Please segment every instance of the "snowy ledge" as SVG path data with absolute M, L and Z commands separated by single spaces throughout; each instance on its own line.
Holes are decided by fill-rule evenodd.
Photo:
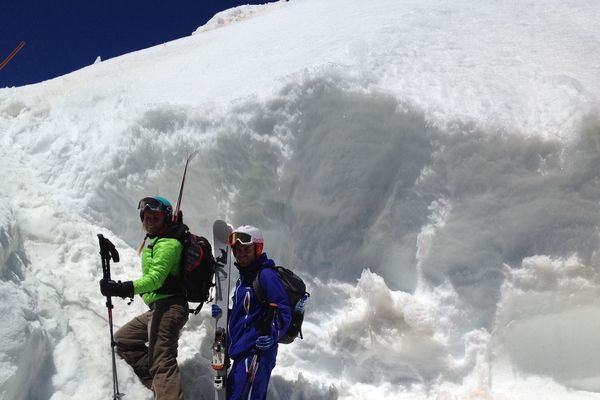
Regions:
M 204 32 L 220 28 L 238 22 L 246 20 L 272 9 L 281 7 L 288 0 L 281 0 L 276 3 L 270 3 L 259 5 L 244 5 L 236 7 L 217 13 L 205 24 L 199 27 L 192 35 L 202 32 Z

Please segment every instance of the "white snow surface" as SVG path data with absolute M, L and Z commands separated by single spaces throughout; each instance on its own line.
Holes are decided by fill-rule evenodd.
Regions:
M 305 277 L 311 292 L 303 340 L 281 347 L 268 394 L 270 399 L 566 399 L 600 399 L 600 169 L 600 3 L 595 0 L 468 1 L 420 0 L 294 0 L 259 6 L 244 6 L 220 14 L 189 37 L 98 63 L 44 83 L 0 90 L 0 202 L 0 400 L 106 399 L 113 394 L 107 310 L 98 289 L 101 270 L 96 233 L 110 238 L 121 252 L 121 263 L 111 265 L 114 279 L 134 279 L 141 274 L 134 248 L 143 236 L 136 208 L 139 197 L 159 194 L 175 200 L 186 154 L 199 150 L 190 167 L 182 207 L 191 230 L 210 237 L 213 219 L 256 225 L 264 229 L 267 254 Z M 179 358 L 187 399 L 212 398 L 210 351 L 213 323 L 206 309 L 188 322 L 181 336 Z M 121 359 L 117 366 L 121 391 L 131 399 L 153 398 Z M 138 297 L 131 306 L 115 298 L 114 320 L 116 329 L 146 308 Z

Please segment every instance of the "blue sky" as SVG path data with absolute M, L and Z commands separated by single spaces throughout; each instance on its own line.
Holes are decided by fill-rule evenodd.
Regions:
M 22 39 L 27 44 L 0 72 L 0 87 L 20 86 L 38 82 L 59 76 L 92 64 L 99 55 L 103 60 L 190 35 L 197 27 L 203 24 L 219 11 L 243 4 L 262 4 L 274 1 L 264 0 L 64 0 L 1 0 L 0 5 L 0 63 L 17 47 Z

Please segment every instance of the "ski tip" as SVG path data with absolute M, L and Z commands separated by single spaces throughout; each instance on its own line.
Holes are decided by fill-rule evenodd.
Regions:
M 217 229 L 225 231 L 227 231 L 230 233 L 234 230 L 233 226 L 225 221 L 226 220 L 217 219 L 219 220 L 215 220 L 213 224 L 213 229 Z

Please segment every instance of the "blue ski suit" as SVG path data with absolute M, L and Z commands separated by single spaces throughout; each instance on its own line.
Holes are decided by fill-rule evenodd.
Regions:
M 233 365 L 228 377 L 228 399 L 243 399 L 258 400 L 265 399 L 272 369 L 275 367 L 278 348 L 277 343 L 286 331 L 291 321 L 291 311 L 285 290 L 274 268 L 275 263 L 267 257 L 266 253 L 262 253 L 251 266 L 243 267 L 236 265 L 240 273 L 240 277 L 237 282 L 228 319 L 229 356 L 233 361 Z M 250 388 L 248 370 L 254 356 L 258 351 L 255 346 L 257 338 L 261 335 L 257 328 L 257 323 L 266 317 L 269 303 L 277 304 L 278 309 L 271 327 L 271 335 L 275 344 L 270 349 L 259 352 L 259 362 L 254 381 Z M 253 282 L 257 274 L 267 304 L 261 303 L 256 296 L 253 287 Z

